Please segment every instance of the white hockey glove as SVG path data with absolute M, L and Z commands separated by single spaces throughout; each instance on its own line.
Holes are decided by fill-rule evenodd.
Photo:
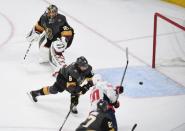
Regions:
M 64 52 L 67 46 L 67 41 L 66 43 L 65 39 L 62 38 L 62 39 L 57 38 L 57 40 L 53 42 L 52 41 L 53 48 L 54 46 L 55 51 L 57 54 L 60 53 Z
M 33 27 L 31 31 L 27 34 L 26 38 L 28 42 L 38 41 L 37 40 L 39 39 L 40 35 L 39 33 L 35 31 L 35 27 Z

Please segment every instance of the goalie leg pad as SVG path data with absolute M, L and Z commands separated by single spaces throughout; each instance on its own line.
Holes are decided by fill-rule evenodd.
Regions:
M 39 50 L 39 63 L 42 63 L 49 62 L 49 48 L 41 46 Z
M 49 62 L 53 68 L 54 69 L 54 73 L 52 74 L 56 74 L 62 67 L 66 65 L 65 62 L 65 57 L 63 56 L 63 52 L 59 53 L 60 52 L 56 52 L 56 50 L 54 46 L 53 47 L 53 43 L 50 48 L 49 55 Z

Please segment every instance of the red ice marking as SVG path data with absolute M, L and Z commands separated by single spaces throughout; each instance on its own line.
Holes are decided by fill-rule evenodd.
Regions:
M 12 21 L 4 14 L 0 12 L 0 16 L 2 16 L 5 20 L 6 18 L 6 20 L 10 26 L 10 32 L 7 38 L 1 43 L 0 42 L 0 47 L 1 47 L 9 42 L 12 37 L 13 37 L 14 33 L 14 26 Z

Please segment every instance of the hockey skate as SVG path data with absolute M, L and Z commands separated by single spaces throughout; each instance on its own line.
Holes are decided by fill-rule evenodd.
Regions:
M 27 93 L 31 100 L 35 102 L 37 102 L 38 101 L 36 97 L 39 96 L 33 91 Z

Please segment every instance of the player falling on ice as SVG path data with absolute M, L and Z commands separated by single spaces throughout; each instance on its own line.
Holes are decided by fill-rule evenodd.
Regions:
M 52 66 L 54 68 L 54 72 L 53 75 L 57 75 L 59 69 L 65 65 L 65 59 L 63 55 L 64 51 L 69 47 L 70 47 L 74 36 L 74 32 L 73 28 L 70 27 L 64 15 L 58 13 L 58 9 L 57 6 L 53 5 L 49 5 L 43 15 L 42 15 L 37 23 L 29 33 L 27 36 L 27 40 L 30 42 L 37 41 L 39 40 L 39 62 L 42 63 L 49 62 Z

